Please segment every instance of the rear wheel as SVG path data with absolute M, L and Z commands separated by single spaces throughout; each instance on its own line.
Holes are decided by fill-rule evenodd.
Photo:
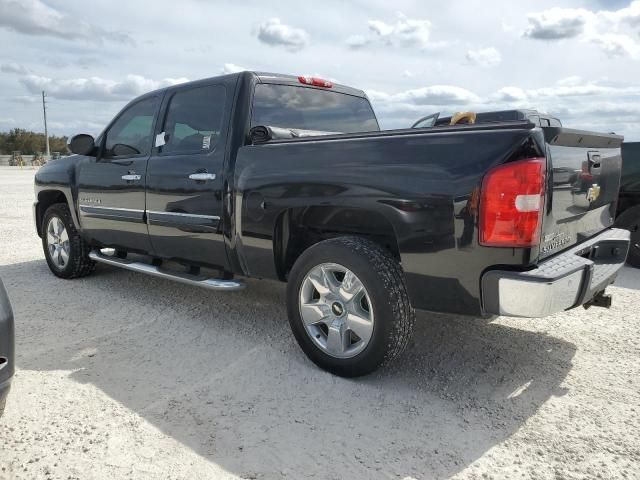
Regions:
M 292 330 L 299 344 L 308 357 L 321 368 L 341 376 L 352 377 L 368 374 L 398 356 L 406 347 L 413 329 L 415 314 L 410 304 L 402 270 L 396 259 L 387 251 L 371 241 L 356 237 L 341 237 L 318 243 L 307 250 L 299 257 L 290 273 L 287 290 L 288 314 Z
M 629 230 L 631 233 L 631 241 L 629 253 L 627 259 L 627 263 L 636 268 L 640 268 L 640 206 L 636 206 L 625 211 L 615 221 L 617 227 Z
M 44 214 L 42 228 L 42 242 L 46 260 L 53 274 L 59 277 L 68 279 L 86 276 L 94 270 L 96 264 L 89 257 L 90 247 L 80 236 L 73 223 L 69 209 L 67 205 L 61 203 L 50 206 Z

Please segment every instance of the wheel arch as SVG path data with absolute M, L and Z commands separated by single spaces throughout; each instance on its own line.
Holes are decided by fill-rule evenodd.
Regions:
M 79 228 L 78 220 L 72 203 L 64 191 L 57 189 L 45 189 L 47 190 L 42 190 L 37 193 L 37 201 L 34 210 L 34 218 L 38 235 L 40 237 L 42 237 L 42 220 L 47 209 L 52 205 L 58 203 L 65 203 L 69 208 L 74 225 L 78 230 Z
M 288 273 L 299 256 L 308 248 L 324 240 L 341 236 L 356 236 L 370 239 L 392 253 L 395 258 L 400 261 L 400 250 L 396 230 L 391 220 L 378 210 L 348 206 L 333 206 L 313 205 L 315 206 L 294 207 L 281 212 L 275 223 L 273 239 L 274 260 L 278 277 L 282 280 L 286 280 Z

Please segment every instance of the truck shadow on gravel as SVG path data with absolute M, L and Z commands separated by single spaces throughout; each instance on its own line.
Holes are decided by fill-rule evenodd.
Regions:
M 391 476 L 444 479 L 470 466 L 494 446 L 507 440 L 553 396 L 566 393 L 561 385 L 571 368 L 575 345 L 539 332 L 528 331 L 532 321 L 522 321 L 522 329 L 484 320 L 420 313 L 412 346 L 401 360 L 373 375 L 355 381 L 337 378 L 315 368 L 298 348 L 289 329 L 284 306 L 284 284 L 250 281 L 245 292 L 217 293 L 100 266 L 93 276 L 71 282 L 52 277 L 43 261 L 0 266 L 0 273 L 10 293 L 16 315 L 18 367 L 30 370 L 67 370 L 75 381 L 92 384 L 192 450 L 230 472 L 246 478 L 387 478 Z
M 634 268 L 629 266 L 625 266 L 619 273 L 617 278 L 615 282 L 615 286 L 623 288 L 631 289 L 636 290 L 640 290 L 640 268 Z

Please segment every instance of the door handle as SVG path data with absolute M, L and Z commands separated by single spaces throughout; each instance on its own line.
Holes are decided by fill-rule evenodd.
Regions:
M 210 173 L 203 172 L 199 173 L 193 173 L 189 175 L 189 179 L 197 181 L 202 181 L 213 180 L 216 178 L 216 174 Z
M 129 181 L 138 181 L 141 179 L 141 175 L 133 174 L 127 174 L 120 177 L 124 180 Z

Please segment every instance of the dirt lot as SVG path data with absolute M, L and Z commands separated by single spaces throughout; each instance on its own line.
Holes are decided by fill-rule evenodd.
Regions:
M 420 313 L 414 341 L 404 358 L 386 370 L 356 381 L 336 378 L 313 367 L 295 344 L 286 320 L 283 284 L 250 280 L 246 292 L 215 293 L 102 266 L 89 278 L 71 281 L 58 280 L 49 273 L 32 222 L 33 171 L 1 167 L 0 172 L 0 274 L 12 300 L 16 318 L 18 371 L 4 417 L 0 421 L 0 478 L 113 479 L 287 478 L 350 479 L 621 478 L 640 479 L 640 270 L 624 269 L 615 288 L 613 309 L 576 310 L 543 320 L 498 319 L 489 321 Z

